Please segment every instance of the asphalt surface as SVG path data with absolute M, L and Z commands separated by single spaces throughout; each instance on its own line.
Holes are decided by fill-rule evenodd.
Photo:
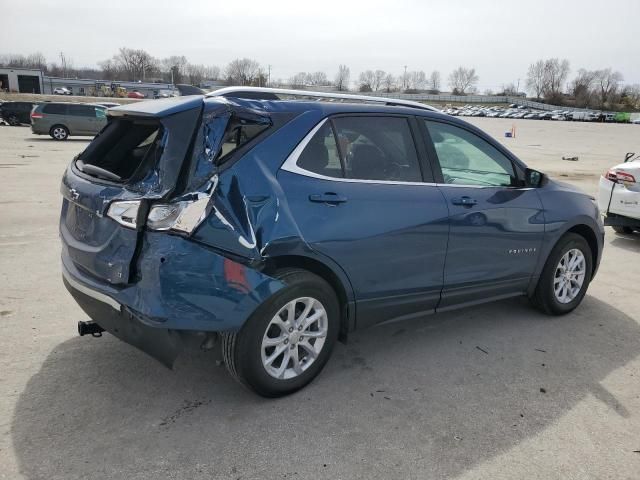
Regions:
M 600 271 L 580 308 L 565 317 L 549 318 L 531 308 L 525 299 L 516 299 L 353 333 L 347 345 L 339 344 L 323 373 L 302 392 L 277 400 L 262 399 L 232 381 L 222 366 L 217 365 L 218 351 L 196 352 L 180 356 L 173 371 L 107 334 L 100 338 L 77 337 L 76 322 L 87 318 L 63 288 L 60 275 L 57 227 L 60 203 L 59 180 L 70 159 L 85 147 L 87 139 L 58 142 L 32 135 L 28 128 L 0 126 L 0 479 L 165 479 L 258 478 L 585 479 L 640 479 L 640 235 L 624 236 L 607 229 L 605 252 Z M 473 121 L 498 137 L 516 122 L 519 135 L 507 144 L 533 167 L 547 170 L 595 193 L 598 176 L 630 150 L 639 149 L 640 126 L 630 126 L 480 119 Z M 564 162 L 559 157 L 573 153 L 580 157 L 579 162 Z

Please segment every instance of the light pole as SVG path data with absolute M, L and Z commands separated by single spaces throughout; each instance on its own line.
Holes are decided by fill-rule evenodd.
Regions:
M 403 90 L 406 90 L 407 72 L 407 65 L 404 66 L 403 84 Z

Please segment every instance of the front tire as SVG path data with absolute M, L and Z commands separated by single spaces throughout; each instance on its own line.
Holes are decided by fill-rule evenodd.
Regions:
M 69 136 L 69 132 L 68 128 L 62 125 L 55 125 L 50 129 L 49 133 L 52 138 L 57 141 L 62 141 L 67 140 Z
M 585 238 L 574 233 L 568 233 L 563 236 L 554 247 L 547 259 L 534 294 L 531 298 L 533 304 L 548 315 L 561 315 L 569 313 L 579 305 L 584 297 L 591 279 L 592 267 L 592 252 Z
M 295 269 L 278 271 L 274 276 L 285 283 L 286 287 L 277 292 L 254 312 L 239 332 L 226 332 L 222 334 L 222 350 L 225 363 L 232 377 L 264 397 L 277 397 L 292 393 L 304 387 L 318 375 L 326 363 L 337 340 L 340 325 L 338 300 L 332 287 L 321 278 L 307 271 Z

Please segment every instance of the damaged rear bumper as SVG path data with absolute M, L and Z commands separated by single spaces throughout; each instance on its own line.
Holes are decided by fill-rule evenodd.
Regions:
M 112 334 L 167 363 L 156 350 L 167 350 L 172 363 L 173 352 L 180 352 L 185 332 L 215 332 L 239 330 L 256 308 L 284 286 L 282 282 L 249 267 L 229 259 L 200 244 L 181 237 L 155 232 L 146 232 L 136 266 L 136 281 L 120 288 L 101 281 L 77 268 L 70 259 L 63 241 L 62 269 L 65 286 L 92 320 Z
M 88 289 L 67 276 L 63 274 L 63 283 L 67 289 L 84 312 L 106 331 L 123 341 L 138 348 L 159 361 L 170 369 L 176 358 L 184 348 L 186 341 L 183 332 L 166 329 L 151 327 L 143 323 L 132 313 L 123 308 L 116 309 L 112 301 L 104 302 L 105 298 L 96 292 Z

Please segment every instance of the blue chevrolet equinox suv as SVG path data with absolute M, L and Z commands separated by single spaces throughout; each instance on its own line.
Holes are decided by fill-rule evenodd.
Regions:
M 104 330 L 137 347 L 169 366 L 185 347 L 212 348 L 218 339 L 228 371 L 238 380 L 263 396 L 281 396 L 302 388 L 323 369 L 336 342 L 355 329 L 521 295 L 549 315 L 565 314 L 578 306 L 596 272 L 602 252 L 604 229 L 593 198 L 535 171 L 478 128 L 421 104 L 381 98 L 267 89 L 229 87 L 211 94 L 135 103 L 108 110 L 108 124 L 66 169 L 61 186 L 63 200 L 60 220 L 63 283 L 92 321 L 78 323 L 79 333 L 100 336 Z

